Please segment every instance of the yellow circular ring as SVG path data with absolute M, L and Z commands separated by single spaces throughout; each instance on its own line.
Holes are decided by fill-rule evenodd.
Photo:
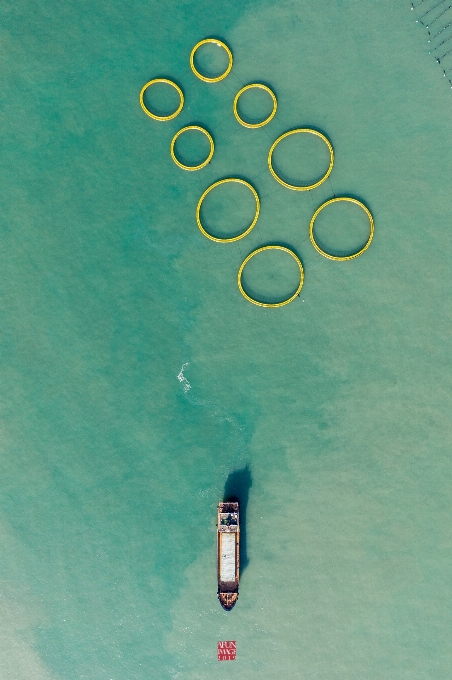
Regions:
M 311 219 L 309 233 L 311 242 L 314 247 L 320 254 L 329 259 L 339 261 L 343 261 L 353 259 L 365 252 L 369 246 L 374 236 L 374 222 L 372 214 L 369 210 L 363 203 L 356 199 L 348 197 L 336 197 L 323 203 L 316 211 Z M 328 205 L 335 202 L 339 202 L 340 201 L 345 201 L 357 204 L 365 211 L 369 219 L 370 225 L 370 233 L 368 241 L 362 249 L 352 255 L 339 257 L 340 256 L 334 256 L 324 251 L 320 248 L 315 240 L 314 233 L 314 223 L 319 213 Z
M 233 111 L 236 118 L 239 123 L 245 127 L 250 128 L 259 128 L 264 126 L 270 122 L 276 114 L 277 106 L 277 100 L 275 95 L 272 90 L 268 87 L 262 84 L 258 83 L 253 83 L 246 86 L 239 90 L 235 97 L 233 104 Z M 238 113 L 237 108 L 238 101 L 241 95 L 247 90 L 252 88 L 258 88 L 262 89 L 268 93 L 271 97 L 273 101 L 273 109 L 271 113 L 268 118 L 261 122 L 256 124 L 247 123 L 242 119 Z
M 244 180 L 237 178 L 225 178 L 214 183 L 205 190 L 198 203 L 196 211 L 196 217 L 198 226 L 201 232 L 208 238 L 213 241 L 221 243 L 227 243 L 237 241 L 243 238 L 248 234 L 249 234 L 254 227 L 258 219 L 260 211 L 260 201 L 256 190 L 251 184 Z M 242 184 L 249 188 L 252 192 L 256 202 L 256 210 L 255 215 L 251 224 L 246 230 L 237 236 L 229 238 L 219 238 L 215 237 L 206 231 L 201 223 L 200 214 L 202 203 L 209 192 L 216 187 L 222 184 L 232 182 Z
M 209 132 L 205 129 L 199 126 L 192 125 L 184 127 L 177 132 L 174 136 L 171 142 L 170 149 L 171 156 L 174 162 L 181 168 L 189 171 L 193 171 L 201 169 L 207 165 L 210 161 L 214 153 L 214 142 L 212 137 Z M 174 148 L 176 140 L 181 134 L 188 130 L 196 130 L 200 131 L 206 135 L 209 141 L 210 145 L 210 150 L 208 156 L 204 162 L 196 166 L 189 166 L 185 165 L 178 160 L 175 154 Z
M 140 103 L 141 107 L 146 114 L 155 120 L 162 121 L 167 121 L 172 119 L 176 117 L 181 111 L 183 107 L 184 103 L 184 97 L 183 93 L 181 89 L 177 84 L 172 81 L 168 79 L 162 78 L 157 78 L 150 81 L 144 85 L 140 93 Z M 153 113 L 148 109 L 144 103 L 144 94 L 147 89 L 152 85 L 158 83 L 165 83 L 169 84 L 174 87 L 177 91 L 180 98 L 180 102 L 178 107 L 175 112 L 167 116 L 159 116 Z
M 294 300 L 299 294 L 302 288 L 304 281 L 304 272 L 302 263 L 296 254 L 290 249 L 282 246 L 274 245 L 267 245 L 257 249 L 247 256 L 241 265 L 238 274 L 238 287 L 243 296 L 250 302 L 258 306 L 270 308 L 275 308 L 285 306 Z M 252 298 L 244 291 L 241 280 L 243 271 L 245 266 L 250 259 L 260 252 L 272 249 L 280 250 L 289 253 L 294 258 L 298 265 L 300 272 L 300 282 L 295 293 L 289 298 L 281 302 L 275 303 L 264 303 Z
M 226 78 L 232 69 L 233 61 L 233 56 L 231 51 L 227 45 L 218 39 L 208 38 L 197 43 L 190 54 L 190 65 L 193 72 L 198 78 L 205 82 L 210 83 L 218 82 Z M 194 57 L 197 50 L 203 45 L 211 43 L 224 48 L 227 53 L 229 62 L 226 71 L 218 77 L 210 78 L 202 75 L 196 68 L 194 64 Z
M 332 170 L 334 162 L 334 153 L 332 145 L 326 136 L 316 130 L 308 128 L 299 128 L 287 132 L 278 137 L 271 147 L 268 156 L 268 166 L 271 173 L 278 182 L 287 188 L 294 190 L 301 191 L 314 189 L 324 182 L 328 177 Z M 272 156 L 277 144 L 285 138 L 296 133 L 307 133 L 315 135 L 321 138 L 325 142 L 328 147 L 330 155 L 330 160 L 329 167 L 325 175 L 317 182 L 311 185 L 303 186 L 292 185 L 287 183 L 278 176 L 275 171 L 272 164 Z

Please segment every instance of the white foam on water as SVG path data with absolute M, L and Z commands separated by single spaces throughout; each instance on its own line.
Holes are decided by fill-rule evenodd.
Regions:
M 185 362 L 182 366 L 178 375 L 177 374 L 177 378 L 179 381 L 183 386 L 183 391 L 186 392 L 191 389 L 191 385 L 187 379 L 184 375 L 184 371 L 185 369 L 189 364 L 189 362 Z

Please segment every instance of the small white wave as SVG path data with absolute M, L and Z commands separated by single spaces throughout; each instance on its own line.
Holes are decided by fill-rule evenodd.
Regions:
M 183 387 L 184 392 L 189 392 L 187 391 L 191 389 L 191 385 L 187 379 L 184 375 L 184 371 L 189 364 L 189 362 L 185 362 L 182 366 L 178 375 L 177 374 L 177 378 L 182 385 Z

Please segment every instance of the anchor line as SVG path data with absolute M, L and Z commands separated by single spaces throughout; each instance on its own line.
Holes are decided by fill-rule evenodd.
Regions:
M 441 13 L 434 19 L 430 25 L 431 26 L 432 25 L 442 16 L 450 9 L 452 8 L 452 5 L 450 5 Z M 427 30 L 429 27 L 429 26 L 426 26 Z
M 438 63 L 441 63 L 441 60 L 445 58 L 446 56 L 452 52 L 452 48 L 449 50 L 438 59 L 437 58 Z
M 440 0 L 440 2 L 435 5 L 435 6 L 431 8 L 426 12 L 420 16 L 420 19 L 424 18 L 426 16 L 432 11 L 438 7 L 446 1 L 444 0 Z
M 434 40 L 445 30 L 452 25 L 452 22 L 448 22 L 450 23 L 448 24 L 437 33 L 433 36 L 432 35 L 432 40 Z

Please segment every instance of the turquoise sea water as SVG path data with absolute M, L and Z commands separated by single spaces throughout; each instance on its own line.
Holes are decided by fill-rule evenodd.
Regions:
M 451 390 L 450 351 L 451 317 L 451 90 L 438 65 L 429 57 L 425 34 L 405 1 L 338 0 L 220 3 L 201 2 L 6 2 L 2 6 L 1 266 L 0 675 L 3 680 L 285 679 L 328 680 L 447 680 L 451 672 Z M 307 277 L 299 299 L 282 309 L 262 309 L 248 303 L 237 290 L 236 273 L 245 255 L 264 243 L 287 243 L 301 256 Z M 247 481 L 246 556 L 238 605 L 228 614 L 216 600 L 215 509 L 230 474 L 242 470 Z M 375 215 L 375 239 L 363 257 L 342 264 L 322 258 L 309 243 L 308 225 L 315 208 L 336 193 L 362 198 Z M 312 192 L 291 192 L 275 182 L 265 165 L 269 145 L 288 128 L 312 125 L 328 136 L 337 155 L 330 179 Z M 195 208 L 202 191 L 215 180 L 235 174 L 253 183 L 261 197 L 262 213 L 249 237 L 230 246 L 209 242 L 196 227 Z M 215 137 L 216 152 L 210 165 L 196 174 L 182 171 L 169 158 L 169 142 L 178 129 L 192 123 L 205 125 Z M 241 129 L 231 114 L 233 97 L 240 87 L 256 80 L 270 85 L 278 97 L 278 115 L 262 130 Z M 214 86 L 199 81 L 189 71 L 188 55 L 197 41 L 211 35 L 227 40 L 235 59 L 230 77 Z M 187 104 L 178 118 L 163 124 L 144 116 L 137 99 L 144 82 L 159 76 L 174 78 L 184 90 Z M 257 295 L 269 298 L 290 293 L 296 285 L 296 270 L 282 253 L 250 264 L 245 283 Z M 248 193 L 238 190 L 206 201 L 204 218 L 218 235 L 240 231 L 254 211 Z M 323 173 L 326 149 L 319 140 L 300 140 L 279 149 L 278 166 L 295 181 L 309 181 Z M 366 234 L 366 221 L 343 205 L 317 225 L 323 244 L 339 252 L 359 246 Z M 237 661 L 218 663 L 215 653 L 218 640 L 237 640 Z M 258 97 L 242 101 L 244 116 L 269 103 Z M 198 141 L 187 138 L 179 152 L 196 157 Z M 174 100 L 162 90 L 154 101 L 164 109 Z M 235 217 L 232 225 L 219 214 L 224 207 Z M 216 55 L 199 54 L 207 69 Z

